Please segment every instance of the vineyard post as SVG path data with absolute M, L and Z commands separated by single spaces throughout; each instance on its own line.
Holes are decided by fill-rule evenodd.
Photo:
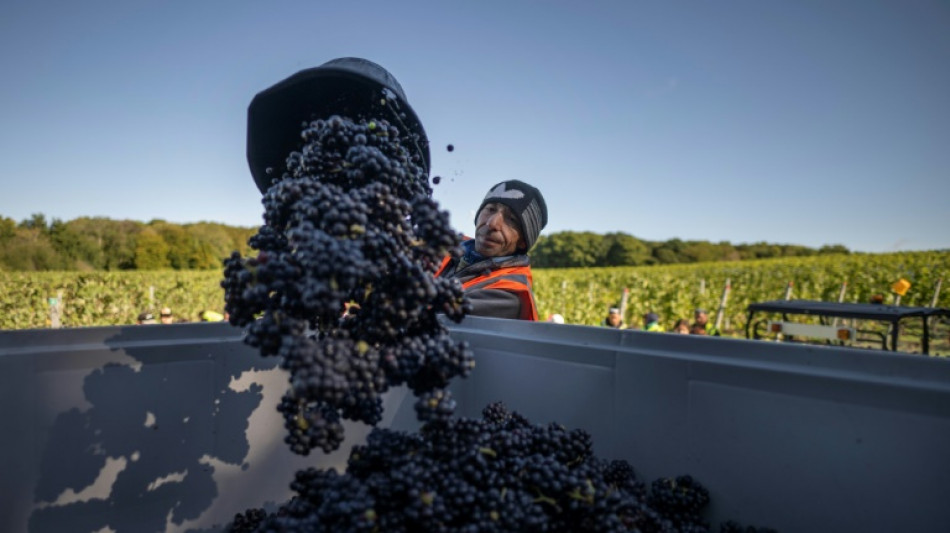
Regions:
M 155 290 L 154 286 L 149 286 L 149 302 L 148 309 L 154 309 L 154 294 Z
M 706 290 L 706 281 L 703 277 L 700 280 L 700 285 L 699 292 L 700 296 L 706 295 L 705 294 Z
M 567 316 L 566 308 L 564 304 L 564 300 L 563 296 L 567 293 L 567 280 L 563 279 L 561 282 L 561 292 L 558 296 L 557 301 L 557 306 L 562 316 Z
M 717 330 L 721 327 L 728 294 L 730 290 L 730 280 L 731 279 L 727 278 L 724 286 L 722 294 L 720 299 L 715 326 Z
M 63 290 L 57 290 L 57 297 L 52 297 L 47 300 L 50 306 L 50 327 L 54 329 L 59 329 L 61 326 L 61 316 L 63 304 L 62 302 L 63 294 Z
M 930 305 L 931 309 L 937 307 L 940 292 L 942 283 L 942 278 L 938 278 L 938 279 L 935 285 L 934 292 Z M 931 319 L 930 329 L 932 333 L 936 327 L 937 321 L 937 317 L 933 316 Z
M 793 281 L 789 280 L 787 283 L 784 295 L 784 300 L 789 301 L 792 295 L 793 289 Z M 776 337 L 779 342 L 785 337 L 779 332 Z
M 623 322 L 625 318 L 626 309 L 629 295 L 629 288 L 624 287 L 621 298 L 620 303 L 620 310 L 621 322 Z
M 942 278 L 938 278 L 938 279 L 935 285 L 934 292 L 930 305 L 931 308 L 937 307 L 938 301 L 942 283 Z
M 838 303 L 842 303 L 844 300 L 847 285 L 846 281 L 842 283 L 839 293 L 838 299 Z M 838 317 L 835 317 L 832 324 L 835 328 L 838 325 L 839 319 Z

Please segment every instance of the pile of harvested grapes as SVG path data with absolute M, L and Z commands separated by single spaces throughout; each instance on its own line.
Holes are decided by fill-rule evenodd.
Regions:
M 290 376 L 290 387 L 279 405 L 288 433 L 286 441 L 294 452 L 305 455 L 317 447 L 329 453 L 343 442 L 343 418 L 374 425 L 382 419 L 381 395 L 393 386 L 406 384 L 417 397 L 416 410 L 423 427 L 417 434 L 374 428 L 365 444 L 353 447 L 345 473 L 311 468 L 298 472 L 291 486 L 297 495 L 271 513 L 256 508 L 235 516 L 228 531 L 454 532 L 709 531 L 700 514 L 709 499 L 707 491 L 688 476 L 661 479 L 649 484 L 638 479 L 628 462 L 600 460 L 593 455 L 590 434 L 555 424 L 538 425 L 496 403 L 485 408 L 481 419 L 452 417 L 455 405 L 447 388 L 451 379 L 468 374 L 475 364 L 466 344 L 453 341 L 436 315 L 460 321 L 470 309 L 458 283 L 432 276 L 443 256 L 458 253 L 459 237 L 432 197 L 427 173 L 404 146 L 404 133 L 385 120 L 354 120 L 337 116 L 309 123 L 303 132 L 304 148 L 288 157 L 288 170 L 264 193 L 264 224 L 250 242 L 258 256 L 245 258 L 235 254 L 225 261 L 225 300 L 231 323 L 246 328 L 245 341 L 266 356 L 277 356 Z M 767 531 L 726 522 L 720 531 Z

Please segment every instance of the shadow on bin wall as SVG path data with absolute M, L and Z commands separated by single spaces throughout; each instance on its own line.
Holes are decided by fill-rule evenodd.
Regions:
M 89 372 L 81 382 L 86 408 L 74 407 L 57 415 L 42 453 L 39 477 L 34 494 L 34 508 L 29 518 L 30 533 L 61 532 L 67 524 L 70 531 L 98 531 L 106 528 L 117 533 L 166 531 L 196 519 L 212 505 L 219 493 L 214 470 L 223 463 L 247 469 L 249 416 L 261 405 L 263 386 L 254 382 L 241 391 L 231 385 L 245 372 L 273 369 L 274 363 L 258 356 L 222 358 L 200 343 L 183 342 L 178 350 L 169 350 L 167 335 L 151 335 L 157 342 L 148 342 L 149 333 L 177 333 L 187 338 L 188 325 L 121 328 L 103 344 L 126 362 L 109 362 Z M 195 357 L 194 350 L 204 350 L 208 355 Z

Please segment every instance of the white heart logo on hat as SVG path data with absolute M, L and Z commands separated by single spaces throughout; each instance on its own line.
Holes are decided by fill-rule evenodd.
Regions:
M 506 190 L 506 183 L 501 183 L 489 192 L 488 197 L 509 198 L 515 199 L 519 199 L 525 197 L 524 192 L 518 189 L 514 189 Z

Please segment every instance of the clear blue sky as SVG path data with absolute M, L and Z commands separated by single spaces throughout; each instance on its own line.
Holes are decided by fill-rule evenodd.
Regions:
M 426 128 L 433 147 L 433 174 L 444 177 L 435 194 L 459 231 L 472 232 L 473 211 L 491 184 L 514 177 L 539 186 L 547 199 L 551 219 L 545 233 L 567 230 L 628 233 L 649 240 L 765 241 L 816 246 L 833 243 L 869 252 L 950 248 L 950 3 L 943 0 L 573 1 L 263 1 L 6 0 L 0 8 L 0 215 L 20 221 L 37 212 L 65 220 L 86 216 L 185 223 L 206 220 L 246 226 L 261 224 L 262 206 L 244 159 L 246 108 L 254 94 L 290 74 L 340 56 L 361 56 L 380 63 L 397 77 Z

